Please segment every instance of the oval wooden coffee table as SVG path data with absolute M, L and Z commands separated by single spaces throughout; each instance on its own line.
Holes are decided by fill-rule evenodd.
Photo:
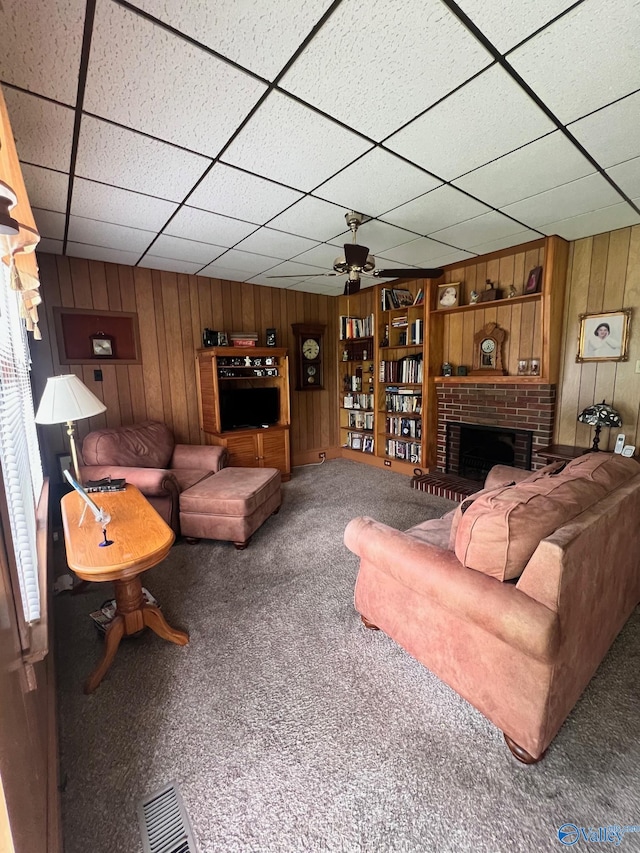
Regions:
M 145 602 L 142 589 L 141 574 L 161 562 L 168 554 L 175 538 L 174 533 L 135 486 L 127 485 L 124 491 L 92 495 L 98 505 L 110 514 L 111 520 L 107 527 L 107 535 L 112 544 L 107 547 L 98 547 L 103 538 L 102 528 L 88 511 L 83 522 L 79 523 L 85 505 L 80 495 L 75 492 L 65 495 L 61 502 L 67 561 L 70 568 L 84 581 L 112 581 L 115 589 L 116 613 L 106 632 L 103 656 L 84 684 L 84 693 L 91 693 L 97 688 L 113 661 L 122 638 L 138 632 L 147 626 L 162 638 L 179 645 L 186 645 L 190 639 L 187 633 L 169 626 L 159 608 Z

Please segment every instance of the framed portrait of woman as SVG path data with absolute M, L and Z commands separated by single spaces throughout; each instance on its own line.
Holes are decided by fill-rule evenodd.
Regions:
M 631 309 L 623 309 L 619 311 L 579 315 L 580 327 L 576 362 L 607 361 L 623 361 L 628 359 L 628 344 Z

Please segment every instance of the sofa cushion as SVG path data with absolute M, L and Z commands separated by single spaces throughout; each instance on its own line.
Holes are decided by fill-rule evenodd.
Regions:
M 183 492 L 205 479 L 213 475 L 214 471 L 208 471 L 200 469 L 178 468 L 172 468 L 171 471 L 178 483 L 181 492 Z
M 451 524 L 457 510 L 455 509 L 450 511 L 440 518 L 432 519 L 427 520 L 413 527 L 406 531 L 407 534 L 419 540 L 446 550 L 452 550 L 449 546 Z
M 129 467 L 162 468 L 168 467 L 174 449 L 174 436 L 164 423 L 149 421 L 143 423 L 121 427 L 100 429 L 88 434 L 82 444 L 82 455 L 85 465 L 113 465 Z
M 455 539 L 455 554 L 463 565 L 502 580 L 516 578 L 521 574 L 540 541 L 603 497 L 611 490 L 637 474 L 637 462 L 607 453 L 589 453 L 571 462 L 556 474 L 538 473 L 513 486 L 499 487 L 479 496 L 461 515 Z

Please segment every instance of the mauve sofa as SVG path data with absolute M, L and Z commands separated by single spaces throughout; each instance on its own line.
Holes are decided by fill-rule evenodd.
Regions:
M 148 421 L 134 425 L 100 429 L 88 434 L 82 443 L 82 456 L 83 464 L 80 471 L 82 481 L 99 480 L 105 477 L 122 478 L 138 488 L 175 532 L 179 533 L 179 495 L 206 478 L 226 467 L 228 457 L 226 448 L 200 445 L 175 444 L 173 433 L 163 422 Z
M 367 627 L 379 627 L 501 729 L 514 756 L 526 764 L 540 760 L 640 599 L 640 467 L 636 460 L 607 453 L 588 453 L 558 470 L 558 464 L 533 474 L 499 465 L 489 473 L 484 489 L 441 519 L 431 520 L 402 533 L 370 518 L 356 518 L 346 527 L 345 544 L 362 559 L 355 589 L 355 605 Z

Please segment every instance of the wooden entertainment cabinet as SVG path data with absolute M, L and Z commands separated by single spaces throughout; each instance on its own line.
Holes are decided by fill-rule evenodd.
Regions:
M 271 347 L 205 347 L 196 351 L 196 369 L 200 422 L 207 444 L 227 447 L 231 465 L 238 467 L 272 467 L 281 470 L 283 482 L 289 480 L 291 475 L 290 446 L 289 434 L 290 428 L 289 360 L 286 349 Z M 224 430 L 221 417 L 220 402 L 220 390 L 225 387 L 232 389 L 251 388 L 277 388 L 279 392 L 279 410 L 277 423 L 263 427 Z

